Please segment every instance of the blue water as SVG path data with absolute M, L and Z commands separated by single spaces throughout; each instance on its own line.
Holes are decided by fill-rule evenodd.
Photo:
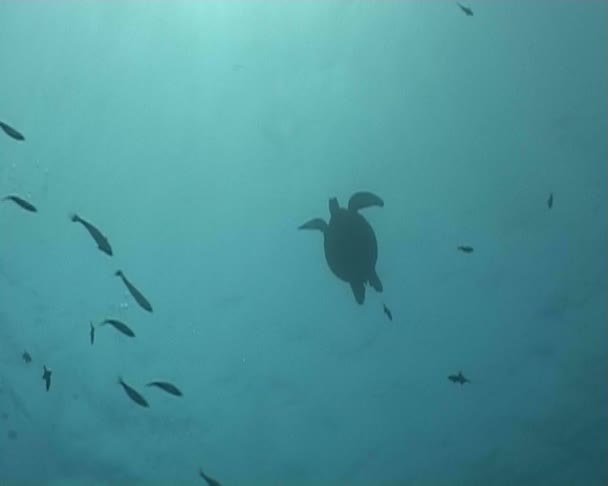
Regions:
M 225 485 L 604 485 L 608 482 L 607 241 L 607 4 L 603 1 L 474 2 L 468 17 L 451 1 L 241 1 L 53 2 L 8 0 L 0 3 L 0 119 L 26 135 L 22 143 L 0 132 L 0 195 L 17 194 L 38 206 L 31 214 L 10 201 L 0 203 L 0 484 L 204 484 L 198 467 Z M 377 269 L 385 288 L 381 295 L 368 287 L 365 304 L 357 306 L 349 286 L 332 275 L 323 256 L 322 233 L 296 229 L 314 216 L 329 219 L 328 198 L 336 196 L 343 207 L 357 190 L 381 195 L 385 206 L 360 210 L 376 232 L 379 248 Z M 94 224 L 110 239 L 115 255 L 103 255 L 83 227 L 68 220 L 73 211 Z M 113 272 L 120 268 L 153 304 L 154 313 L 142 311 Z M 137 333 L 132 340 L 108 326 L 97 328 L 94 346 L 89 343 L 89 322 L 120 318 Z M 153 380 L 171 381 L 183 391 L 181 399 L 144 385 Z M 131 401 L 117 382 L 119 376 L 146 397 L 146 409 Z M 461 370 L 472 382 L 462 386 L 447 379 Z M 41 372 L 45 365 L 53 371 L 50 390 L 46 392 Z M 472 245 L 473 253 L 457 251 L 459 245 Z

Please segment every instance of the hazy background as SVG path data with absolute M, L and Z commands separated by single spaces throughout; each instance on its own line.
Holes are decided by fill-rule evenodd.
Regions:
M 198 466 L 225 484 L 458 484 L 465 485 L 607 484 L 607 145 L 606 1 L 474 2 L 472 18 L 449 1 L 256 1 L 5 1 L 0 2 L 0 118 L 26 134 L 24 144 L 0 134 L 0 195 L 17 193 L 39 206 L 33 215 L 6 201 L 0 209 L 0 481 L 30 480 L 40 484 L 191 481 L 198 485 Z M 379 239 L 378 271 L 386 289 L 382 295 L 368 289 L 365 306 L 357 307 L 349 287 L 335 278 L 325 264 L 320 233 L 296 231 L 310 217 L 328 218 L 328 197 L 336 196 L 344 206 L 356 190 L 371 190 L 383 197 L 386 207 L 364 210 Z M 67 219 L 75 211 L 101 228 L 115 249 L 112 259 L 99 252 L 85 230 Z M 89 320 L 125 319 L 138 335 L 133 341 L 108 328 L 99 329 L 94 347 L 89 344 Z M 139 309 L 113 272 L 121 268 L 155 306 L 152 316 Z M 146 410 L 132 403 L 115 381 L 119 375 L 145 395 L 151 406 Z M 143 386 L 156 378 L 172 381 L 185 392 L 182 400 Z M 447 375 L 462 370 L 474 383 L 463 387 L 448 382 Z M 54 371 L 50 393 L 41 379 L 43 363 Z M 474 246 L 473 255 L 455 251 L 460 243 Z M 392 323 L 382 313 L 383 302 L 394 312 Z M 33 356 L 29 366 L 20 357 L 25 349 Z M 554 193 L 554 209 L 546 207 L 550 191 Z

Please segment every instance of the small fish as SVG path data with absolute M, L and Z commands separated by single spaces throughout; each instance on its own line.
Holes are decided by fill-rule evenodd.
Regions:
M 12 430 L 8 430 L 7 437 L 11 440 L 16 440 L 17 438 L 17 433 L 16 431 L 11 429 Z
M 143 295 L 127 278 L 121 270 L 117 270 L 114 275 L 120 277 L 132 296 L 141 307 L 145 310 L 149 312 L 153 312 L 152 306 L 149 302 Z
M 206 482 L 208 486 L 221 486 L 221 483 L 218 481 L 205 474 L 205 472 L 201 469 L 203 468 L 199 468 L 199 476 L 203 478 Z
M 31 363 L 32 359 L 30 354 L 26 351 L 25 350 L 22 354 L 22 359 L 23 359 L 25 363 Z
M 465 6 L 458 2 L 456 3 L 465 14 L 467 16 L 473 16 L 474 14 L 471 8 Z
M 110 256 L 112 256 L 113 252 L 110 244 L 108 240 L 94 225 L 83 219 L 76 214 L 71 214 L 69 219 L 73 222 L 77 222 L 82 224 L 87 230 L 91 236 L 95 241 L 99 250 L 105 253 Z
M 135 337 L 135 333 L 124 323 L 121 321 L 114 319 L 105 319 L 100 325 L 110 324 L 111 325 L 120 332 L 130 337 Z
M 470 246 L 465 246 L 461 245 L 457 247 L 457 251 L 458 250 L 465 253 L 470 253 L 474 252 L 474 248 Z
M 126 393 L 130 399 L 139 405 L 146 408 L 150 406 L 142 395 L 130 386 L 125 383 L 121 377 L 119 377 L 118 382 L 123 388 Z
M 462 385 L 466 383 L 471 383 L 470 380 L 465 377 L 464 376 L 461 371 L 456 375 L 449 375 L 448 378 L 451 381 L 455 383 L 459 383 Z
M 50 388 L 52 371 L 47 368 L 45 364 L 43 367 L 43 374 L 42 378 L 45 382 L 46 386 L 46 391 L 48 392 Z
M 383 309 L 385 314 L 388 318 L 391 322 L 392 320 L 392 313 L 388 307 L 384 304 L 383 305 Z
M 165 391 L 170 394 L 177 396 L 183 396 L 182 392 L 174 385 L 170 383 L 166 382 L 158 381 L 154 381 L 156 382 L 151 382 L 146 385 L 147 387 L 153 386 L 157 387 Z
M 91 321 L 90 324 L 90 342 L 92 346 L 94 344 L 95 332 L 95 328 L 93 323 Z
M 14 128 L 5 123 L 0 121 L 0 129 L 1 129 L 10 137 L 16 140 L 20 141 L 24 141 L 25 137 L 18 131 Z
M 20 197 L 15 195 L 8 195 L 1 199 L 4 201 L 8 201 L 8 200 L 12 201 L 22 208 L 30 212 L 37 212 L 37 209 L 34 205 Z
M 551 209 L 553 206 L 553 193 L 551 192 L 548 199 L 547 204 L 549 209 Z

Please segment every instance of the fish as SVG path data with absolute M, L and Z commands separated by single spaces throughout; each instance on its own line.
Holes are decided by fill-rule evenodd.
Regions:
M 42 378 L 45 382 L 46 390 L 48 392 L 50 388 L 52 371 L 45 366 L 44 364 L 43 369 L 43 374 Z
M 388 307 L 384 304 L 383 303 L 383 308 L 384 312 L 390 321 L 392 321 L 392 313 Z
M 24 141 L 25 139 L 24 135 L 22 134 L 17 130 L 4 122 L 0 121 L 0 129 L 2 129 L 5 133 L 5 134 L 14 139 L 18 141 Z
M 456 375 L 449 375 L 448 378 L 451 382 L 458 383 L 462 385 L 466 383 L 471 383 L 470 380 L 465 377 L 464 376 L 461 371 Z
M 206 482 L 208 486 L 221 486 L 221 483 L 218 481 L 205 474 L 205 472 L 199 466 L 199 476 L 203 478 Z
M 132 296 L 141 307 L 145 310 L 149 312 L 153 312 L 152 306 L 149 302 L 143 295 L 127 278 L 121 270 L 117 270 L 114 275 L 120 277 L 123 282 Z
M 108 240 L 94 225 L 78 216 L 76 213 L 70 215 L 70 220 L 73 222 L 77 222 L 82 224 L 87 230 L 91 236 L 95 241 L 99 250 L 105 253 L 110 256 L 114 255 L 110 244 Z
M 145 398 L 138 392 L 133 388 L 127 384 L 123 381 L 122 377 L 118 377 L 118 384 L 120 384 L 129 398 L 137 404 L 145 408 L 149 408 L 149 405 Z
M 551 192 L 547 201 L 548 208 L 551 209 L 553 206 L 553 193 Z
M 457 251 L 458 250 L 465 253 L 470 253 L 474 252 L 474 248 L 470 246 L 467 246 L 461 245 L 457 247 Z
M 95 328 L 93 323 L 91 321 L 90 324 L 90 342 L 92 346 L 94 344 L 95 332 Z
M 23 359 L 25 363 L 31 363 L 32 359 L 30 354 L 26 351 L 25 350 L 22 354 L 22 359 Z
M 100 325 L 110 324 L 111 325 L 120 332 L 130 337 L 135 337 L 135 333 L 124 323 L 121 321 L 114 319 L 105 319 Z
M 17 433 L 15 430 L 11 429 L 12 430 L 8 430 L 7 435 L 8 438 L 12 440 L 16 440 L 17 438 Z
M 177 396 L 183 396 L 182 392 L 174 385 L 170 383 L 166 382 L 159 381 L 155 381 L 147 384 L 148 387 L 153 386 L 157 387 L 165 391 L 170 394 Z
M 12 201 L 22 208 L 30 212 L 37 212 L 37 208 L 32 204 L 24 199 L 18 196 L 14 195 L 9 195 L 2 198 L 3 201 L 8 201 L 8 200 Z
M 465 6 L 458 2 L 456 3 L 465 14 L 467 16 L 473 16 L 474 14 L 471 8 Z

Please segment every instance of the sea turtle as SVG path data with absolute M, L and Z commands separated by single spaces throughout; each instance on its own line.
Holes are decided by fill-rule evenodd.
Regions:
M 375 269 L 378 253 L 376 236 L 371 226 L 357 210 L 375 205 L 383 208 L 384 204 L 381 198 L 369 192 L 357 192 L 350 197 L 347 210 L 340 207 L 337 198 L 330 198 L 329 203 L 330 216 L 329 224 L 319 217 L 302 224 L 298 229 L 309 229 L 320 230 L 324 235 L 324 248 L 326 260 L 332 272 L 340 279 L 349 283 L 358 304 L 363 304 L 365 297 L 365 286 L 366 282 L 378 292 L 382 292 L 383 287 Z

